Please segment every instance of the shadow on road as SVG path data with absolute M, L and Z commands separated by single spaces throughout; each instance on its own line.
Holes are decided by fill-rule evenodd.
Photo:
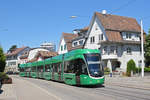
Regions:
M 101 85 L 93 85 L 85 86 L 79 85 L 81 86 L 77 86 L 75 87 L 87 88 L 104 88 L 106 86 L 99 84 Z

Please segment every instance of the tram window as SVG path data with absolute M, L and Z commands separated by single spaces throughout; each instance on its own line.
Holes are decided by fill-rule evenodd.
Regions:
M 36 67 L 34 65 L 31 69 L 32 72 L 35 72 L 36 71 Z
M 24 69 L 22 68 L 19 69 L 20 72 L 24 72 Z
M 58 66 L 58 72 L 61 72 L 61 63 L 59 63 Z
M 38 72 L 43 72 L 43 66 L 38 66 L 37 70 L 38 68 Z
M 75 73 L 79 75 L 82 74 L 87 74 L 87 69 L 86 65 L 82 59 L 75 59 L 77 60 L 67 61 L 65 63 L 65 67 L 64 72 L 67 73 Z
M 45 72 L 50 72 L 50 65 L 45 65 Z
M 54 72 L 58 72 L 58 64 L 53 64 L 53 70 Z

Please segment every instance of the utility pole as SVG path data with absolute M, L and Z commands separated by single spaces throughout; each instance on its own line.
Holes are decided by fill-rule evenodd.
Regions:
M 141 54 L 142 58 L 141 67 L 142 68 L 141 73 L 142 77 L 144 77 L 144 64 L 145 66 L 144 61 L 144 54 L 143 41 L 143 23 L 141 19 Z

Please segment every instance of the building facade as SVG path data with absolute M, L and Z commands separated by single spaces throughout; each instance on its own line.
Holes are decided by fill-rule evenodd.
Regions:
M 56 50 L 56 45 L 53 43 L 49 42 L 45 42 L 41 44 L 40 47 L 44 49 L 46 49 L 50 51 L 55 52 Z
M 119 71 L 126 72 L 127 64 L 128 61 L 132 59 L 133 59 L 136 64 L 137 68 L 141 66 L 142 55 L 141 57 L 141 40 L 140 33 L 141 35 L 141 30 L 140 26 L 136 20 L 137 19 L 122 16 L 106 14 L 106 12 L 104 13 L 95 12 L 93 16 L 91 21 L 89 27 L 81 29 L 76 30 L 74 33 L 76 33 L 76 37 L 75 37 L 68 39 L 64 39 L 66 38 L 62 37 L 61 40 L 59 47 L 59 54 L 67 53 L 69 51 L 76 49 L 83 49 L 81 48 L 88 49 L 99 49 L 101 52 L 102 59 L 102 63 L 104 67 L 109 67 L 111 71 Z M 65 44 L 67 47 L 67 49 L 64 49 L 64 52 L 62 49 Z M 83 29 L 87 31 L 82 32 Z M 64 37 L 67 37 L 67 33 L 66 36 Z M 71 44 L 71 45 L 69 44 L 70 42 Z
M 12 51 L 7 53 L 6 56 L 6 65 L 5 72 L 9 71 L 18 72 L 18 66 L 21 62 L 20 57 L 23 53 L 24 55 L 24 52 L 26 52 L 30 50 L 30 48 L 28 47 L 23 47 L 19 48 L 16 48 L 16 49 Z
M 113 71 L 120 70 L 124 72 L 125 72 L 127 67 L 127 62 L 132 59 L 135 61 L 137 67 L 140 67 L 141 63 L 141 47 L 140 33 L 141 31 L 140 26 L 134 18 L 132 18 L 121 16 L 106 14 L 96 12 L 93 17 L 89 27 L 88 33 L 88 37 L 85 43 L 84 48 L 93 49 L 100 49 L 102 56 L 103 65 L 108 67 Z

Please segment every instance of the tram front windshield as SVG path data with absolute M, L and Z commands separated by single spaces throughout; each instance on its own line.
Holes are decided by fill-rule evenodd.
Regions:
M 89 71 L 89 74 L 93 77 L 102 77 L 104 74 L 103 68 L 100 63 L 100 58 L 101 60 L 100 55 L 101 54 L 94 53 L 92 54 L 85 54 L 85 58 L 87 62 Z

